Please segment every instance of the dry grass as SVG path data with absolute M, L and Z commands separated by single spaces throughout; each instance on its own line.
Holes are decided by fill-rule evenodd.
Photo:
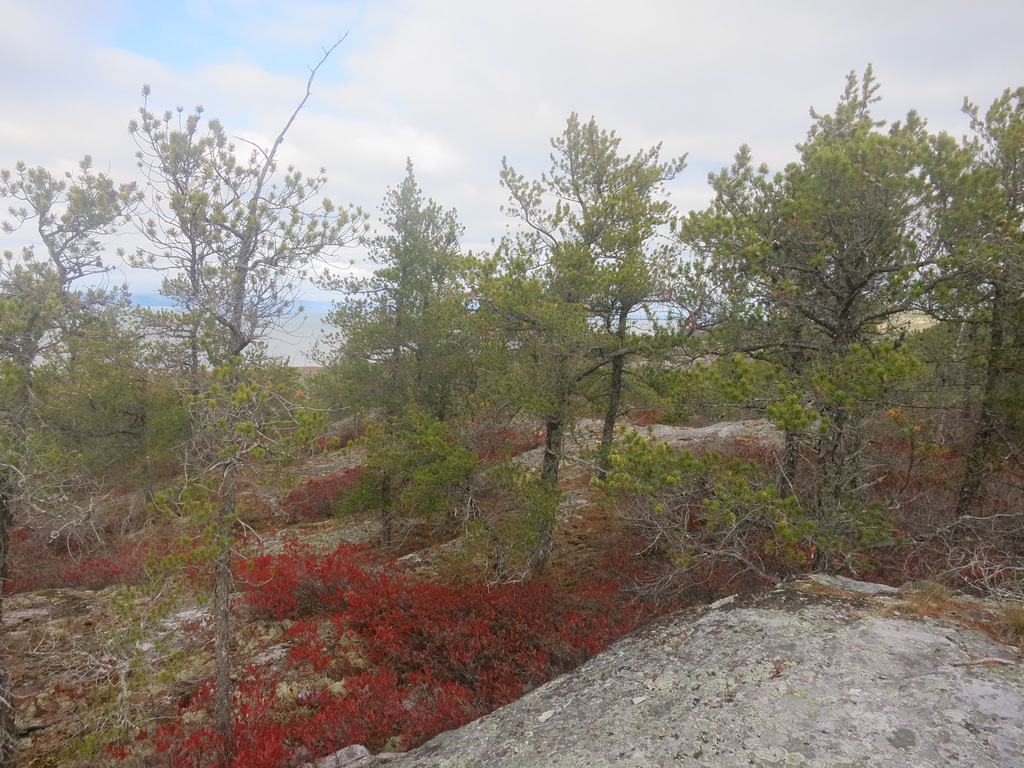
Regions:
M 1009 604 L 1003 606 L 1001 610 L 1001 619 L 1000 628 L 1004 636 L 1008 641 L 1019 644 L 1024 643 L 1024 604 Z

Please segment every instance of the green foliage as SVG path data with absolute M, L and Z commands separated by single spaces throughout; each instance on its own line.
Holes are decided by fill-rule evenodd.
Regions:
M 776 486 L 768 482 L 763 469 L 755 463 L 727 459 L 713 452 L 700 456 L 645 439 L 639 432 L 631 432 L 615 443 L 611 456 L 611 468 L 604 480 L 594 482 L 625 524 L 649 550 L 660 554 L 673 570 L 668 573 L 658 573 L 648 586 L 667 599 L 712 577 L 720 578 L 719 563 L 726 566 L 729 582 L 747 571 L 759 579 L 775 581 L 790 568 L 806 564 L 821 535 L 817 525 L 810 519 L 794 496 L 782 497 Z
M 121 299 L 120 292 L 79 283 L 109 271 L 102 259 L 105 242 L 125 221 L 138 198 L 133 185 L 116 185 L 107 175 L 95 173 L 87 156 L 73 172 L 59 178 L 43 168 L 30 168 L 19 161 L 14 170 L 0 169 L 0 197 L 13 202 L 0 229 L 10 235 L 32 221 L 44 252 L 37 253 L 33 244 L 24 247 L 18 257 L 6 250 L 0 263 L 0 504 L 0 589 L 6 584 L 11 529 L 18 520 L 49 529 L 53 538 L 72 544 L 97 533 L 90 509 L 95 488 L 85 479 L 81 461 L 83 455 L 95 460 L 104 447 L 66 440 L 50 421 L 58 410 L 59 393 L 46 393 L 40 381 L 40 368 L 73 359 L 94 326 L 98 312 Z M 8 762 L 8 749 L 15 739 L 8 674 L 0 669 L 0 762 Z
M 971 367 L 978 371 L 976 387 L 959 392 L 978 413 L 956 507 L 958 517 L 972 513 L 982 498 L 984 480 L 1002 467 L 1004 457 L 1018 447 L 1024 428 L 1024 400 L 1021 396 L 1024 368 L 1020 339 L 1024 336 L 1024 316 L 1019 299 L 1024 282 L 1021 266 L 1024 213 L 1024 89 L 1006 90 L 983 115 L 977 105 L 965 100 L 964 111 L 969 116 L 973 133 L 962 148 L 951 147 L 946 154 L 959 160 L 940 181 L 945 204 L 937 219 L 937 230 L 947 250 L 934 290 L 923 300 L 932 316 L 950 323 L 956 331 L 955 353 L 969 366 L 967 384 L 972 384 Z
M 340 209 L 320 195 L 327 180 L 322 173 L 309 177 L 291 166 L 279 175 L 275 156 L 292 122 L 290 120 L 269 151 L 255 149 L 246 157 L 240 157 L 219 120 L 204 120 L 202 107 L 186 117 L 181 109 L 156 115 L 145 102 L 129 129 L 138 146 L 137 161 L 152 192 L 153 206 L 143 229 L 152 246 L 134 254 L 135 264 L 169 270 L 161 285 L 161 293 L 175 302 L 180 312 L 153 315 L 174 328 L 173 334 L 185 345 L 194 367 L 207 360 L 215 366 L 243 352 L 252 342 L 264 336 L 269 327 L 294 314 L 299 280 L 313 259 L 330 254 L 336 248 L 359 237 L 365 229 L 363 213 L 356 208 Z M 142 93 L 148 99 L 148 85 Z
M 548 554 L 545 550 L 557 527 L 557 510 L 562 497 L 561 491 L 554 487 L 538 472 L 525 468 L 513 461 L 507 461 L 490 470 L 486 479 L 492 502 L 487 513 L 470 521 L 468 545 L 480 542 L 489 554 L 489 562 L 499 581 L 515 581 L 533 578 L 543 569 Z
M 843 356 L 832 355 L 824 366 L 810 375 L 809 381 L 823 410 L 827 412 L 841 409 L 849 411 L 875 409 L 896 391 L 906 386 L 913 378 L 920 366 L 920 362 L 909 348 L 883 342 L 868 346 L 857 344 L 851 345 Z
M 683 241 L 696 252 L 698 266 L 691 275 L 707 282 L 706 295 L 730 295 L 714 335 L 719 349 L 737 349 L 775 365 L 780 389 L 765 402 L 766 411 L 787 434 L 786 480 L 796 488 L 796 435 L 818 420 L 822 429 L 814 445 L 819 491 L 804 501 L 827 515 L 839 515 L 838 505 L 857 489 L 862 438 L 859 423 L 902 391 L 918 366 L 898 335 L 899 318 L 911 308 L 927 285 L 938 256 L 927 222 L 945 200 L 937 188 L 948 140 L 927 134 L 922 120 L 913 112 L 884 132 L 870 112 L 879 90 L 869 66 L 862 79 L 852 72 L 834 114 L 813 114 L 815 121 L 799 149 L 801 158 L 773 177 L 763 165 L 755 169 L 748 147 L 741 148 L 732 167 L 710 177 L 717 198 L 707 211 L 691 214 L 680 231 Z
M 353 489 L 341 502 L 341 513 L 372 511 L 379 513 L 384 524 L 386 544 L 392 543 L 394 521 L 411 519 L 427 521 L 450 527 L 459 517 L 460 507 L 464 501 L 466 481 L 476 468 L 477 456 L 454 441 L 449 427 L 417 405 L 410 402 L 401 418 L 389 423 L 376 423 L 369 426 L 364 436 L 354 441 L 353 445 L 365 450 L 364 471 Z
M 43 167 L 30 168 L 23 162 L 17 163 L 13 172 L 7 169 L 0 170 L 0 197 L 21 202 L 8 208 L 11 219 L 3 222 L 2 231 L 11 234 L 30 221 L 34 221 L 37 233 L 46 251 L 41 261 L 52 268 L 61 287 L 65 289 L 75 281 L 109 271 L 101 259 L 106 239 L 112 237 L 140 198 L 134 183 L 118 185 L 104 174 L 94 172 L 91 157 L 87 156 L 78 165 L 74 174 L 67 173 L 67 179 L 56 176 Z M 22 259 L 27 264 L 37 261 L 32 245 L 23 248 Z
M 473 347 L 468 319 L 467 260 L 460 252 L 459 241 L 463 230 L 454 210 L 445 210 L 432 200 L 424 200 L 409 160 L 405 181 L 387 194 L 383 205 L 384 223 L 389 231 L 370 240 L 369 261 L 377 266 L 372 277 L 335 279 L 325 277 L 321 284 L 330 289 L 343 291 L 343 297 L 335 301 L 327 321 L 339 331 L 320 343 L 320 358 L 327 366 L 321 386 L 333 401 L 373 413 L 400 414 L 407 396 L 442 420 L 450 416 L 473 383 Z
M 745 345 L 787 351 L 786 365 L 797 366 L 813 351 L 843 354 L 850 344 L 869 342 L 887 333 L 886 320 L 912 307 L 911 281 L 922 267 L 934 260 L 922 223 L 929 192 L 927 169 L 936 163 L 932 144 L 920 118 L 913 111 L 884 134 L 870 112 L 878 87 L 869 68 L 861 81 L 852 73 L 834 115 L 819 115 L 800 148 L 800 160 L 771 178 L 765 165 L 755 170 L 749 148 L 741 147 L 733 166 L 710 178 L 717 197 L 708 211 L 691 215 L 680 234 L 705 262 L 707 278 L 745 300 L 736 320 L 749 334 Z
M 619 154 L 620 139 L 612 132 L 601 130 L 593 119 L 583 124 L 575 113 L 569 116 L 564 133 L 552 140 L 551 169 L 538 180 L 529 181 L 504 160 L 500 180 L 510 195 L 506 213 L 521 221 L 522 229 L 504 238 L 492 258 L 483 264 L 479 281 L 482 313 L 513 355 L 505 367 L 512 372 L 502 393 L 545 421 L 548 442 L 542 475 L 551 483 L 557 480 L 563 432 L 575 418 L 581 397 L 590 393 L 595 373 L 607 368 L 604 446 L 610 445 L 624 390 L 625 359 L 638 353 L 645 340 L 637 330 L 634 317 L 660 293 L 669 273 L 671 251 L 657 239 L 675 213 L 665 194 L 665 184 L 685 168 L 685 157 L 662 162 L 659 145 L 632 155 Z
M 261 461 L 271 452 L 288 454 L 292 447 L 292 433 L 297 423 L 296 413 L 305 413 L 296 389 L 294 372 L 283 367 L 276 368 L 248 362 L 237 356 L 211 371 L 211 379 L 203 393 L 185 396 L 184 403 L 189 410 L 192 433 L 187 449 L 189 465 L 196 468 L 195 478 L 212 470 L 218 471 L 225 462 L 237 464 L 243 461 Z M 307 431 L 311 425 L 311 417 L 303 416 Z

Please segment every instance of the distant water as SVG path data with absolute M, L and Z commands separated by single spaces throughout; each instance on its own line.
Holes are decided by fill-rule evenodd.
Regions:
M 335 330 L 324 323 L 331 305 L 329 301 L 304 302 L 306 309 L 303 313 L 288 320 L 281 329 L 277 329 L 265 340 L 271 355 L 289 358 L 293 366 L 306 366 L 315 365 L 310 355 L 317 340 L 326 332 L 331 332 Z M 159 294 L 133 294 L 132 299 L 137 306 L 165 309 L 171 304 Z
M 318 311 L 310 311 L 289 320 L 284 327 L 275 331 L 272 336 L 266 339 L 270 354 L 282 357 L 288 357 L 293 366 L 304 366 L 315 365 L 309 356 L 315 343 L 324 333 L 335 330 L 324 325 L 328 312 Z

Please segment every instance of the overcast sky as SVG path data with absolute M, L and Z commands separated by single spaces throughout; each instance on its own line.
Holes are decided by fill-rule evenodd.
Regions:
M 916 108 L 933 128 L 962 136 L 968 126 L 960 110 L 965 95 L 986 107 L 1002 90 L 1024 85 L 1024 4 L 1018 0 L 862 0 L 842 3 L 825 0 L 628 0 L 514 0 L 381 0 L 309 2 L 279 0 L 0 0 L 0 167 L 10 168 L 18 159 L 62 173 L 88 152 L 98 167 L 125 181 L 137 175 L 127 124 L 137 113 L 143 83 L 152 85 L 151 109 L 203 106 L 208 116 L 220 118 L 230 134 L 269 145 L 303 94 L 310 67 L 342 33 L 348 37 L 317 75 L 312 98 L 289 134 L 281 157 L 309 173 L 326 166 L 331 199 L 376 211 L 388 187 L 401 183 L 407 156 L 426 195 L 460 212 L 466 248 L 487 249 L 509 224 L 498 208 L 506 199 L 497 181 L 502 156 L 531 177 L 545 169 L 550 143 L 573 111 L 618 134 L 627 153 L 662 141 L 664 158 L 689 154 L 689 166 L 673 186 L 673 201 L 685 211 L 708 203 L 707 173 L 728 164 L 740 143 L 750 143 L 756 160 L 778 169 L 792 158 L 811 121 L 807 110 L 831 111 L 850 72 L 872 63 L 882 88 L 878 116 L 893 120 Z M 130 274 L 131 285 L 140 294 L 153 291 L 154 279 Z

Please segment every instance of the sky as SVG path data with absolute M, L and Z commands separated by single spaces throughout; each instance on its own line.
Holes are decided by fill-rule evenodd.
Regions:
M 61 173 L 86 154 L 118 181 L 138 178 L 128 123 L 139 111 L 143 83 L 151 85 L 150 110 L 202 107 L 236 138 L 269 146 L 303 95 L 310 68 L 341 35 L 346 38 L 318 72 L 311 97 L 280 150 L 282 161 L 310 173 L 326 167 L 332 201 L 357 204 L 375 215 L 387 190 L 401 183 L 409 157 L 424 195 L 460 212 L 465 248 L 483 252 L 513 224 L 500 210 L 507 198 L 497 180 L 503 156 L 530 178 L 547 169 L 551 138 L 561 133 L 572 111 L 619 135 L 623 153 L 661 144 L 663 158 L 688 155 L 688 167 L 671 185 L 672 200 L 684 212 L 710 202 L 707 174 L 729 164 L 740 143 L 751 145 L 755 160 L 778 170 L 793 158 L 812 121 L 808 110 L 832 111 L 850 72 L 872 64 L 882 90 L 876 116 L 893 121 L 915 108 L 932 128 L 961 137 L 969 127 L 961 109 L 965 96 L 985 107 L 1006 88 L 1024 87 L 1024 4 L 1016 0 L 862 0 L 842 3 L 829 0 L 516 0 L 381 0 L 306 2 L 299 0 L 0 0 L 0 169 L 22 161 Z M 123 270 L 137 298 L 155 295 L 157 276 Z M 331 297 L 309 285 L 305 292 L 308 306 L 323 309 Z M 0 249 L 14 249 L 18 238 L 0 238 Z M 344 257 L 359 265 L 362 254 L 354 249 Z

